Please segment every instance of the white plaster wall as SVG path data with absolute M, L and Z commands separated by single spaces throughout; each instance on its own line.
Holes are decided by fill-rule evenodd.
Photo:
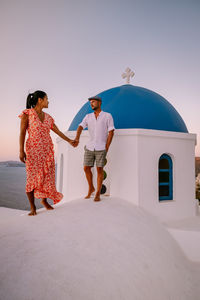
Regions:
M 196 135 L 192 134 L 139 129 L 122 129 L 120 130 L 115 130 L 115 134 L 107 156 L 108 162 L 106 166 L 106 170 L 110 184 L 110 195 L 125 199 L 144 208 L 164 221 L 170 219 L 179 219 L 195 215 L 196 206 L 195 195 L 195 190 L 194 151 L 196 140 Z M 64 155 L 63 191 L 64 197 L 64 201 L 72 200 L 84 196 L 87 192 L 88 188 L 83 169 L 83 164 L 84 146 L 88 140 L 88 131 L 83 131 L 80 139 L 80 143 L 77 148 L 73 148 L 67 143 L 58 139 L 58 162 L 62 152 Z M 159 202 L 158 191 L 158 165 L 159 157 L 165 153 L 171 156 L 173 163 L 173 201 L 165 201 Z M 75 138 L 75 132 L 67 132 L 66 134 L 71 138 Z M 58 177 L 59 175 L 59 163 L 58 165 Z M 58 187 L 59 185 L 59 177 L 58 179 Z
M 84 145 L 88 142 L 88 131 L 83 131 L 80 141 L 79 146 L 75 148 L 68 143 L 64 141 L 59 138 L 57 140 L 58 145 L 57 149 L 57 159 L 58 163 L 57 174 L 58 178 L 57 183 L 57 188 L 59 187 L 60 177 L 59 179 L 60 169 L 60 159 L 62 152 L 64 156 L 63 179 L 63 188 L 62 192 L 64 196 L 63 200 L 64 202 L 79 198 L 86 195 L 88 190 L 88 187 L 83 168 Z M 70 131 L 65 133 L 69 138 L 74 139 L 77 132 Z
M 138 139 L 138 158 L 140 167 L 139 170 L 139 202 L 141 207 L 143 207 L 154 214 L 158 216 L 163 220 L 172 219 L 180 219 L 186 217 L 194 216 L 196 203 L 195 198 L 195 156 L 194 152 L 196 139 L 196 135 L 190 134 L 169 132 L 155 131 L 140 131 Z M 158 165 L 159 157 L 164 153 L 168 154 L 172 158 L 173 166 L 173 200 L 165 201 L 159 201 L 158 190 Z
M 130 134 L 130 132 L 125 130 L 115 130 L 115 133 L 112 144 L 111 144 L 108 155 L 108 161 L 110 169 L 110 195 L 122 198 L 132 202 L 138 206 L 139 193 L 138 195 L 138 169 L 139 169 L 137 157 L 138 157 L 138 146 L 137 148 L 138 141 L 138 137 L 134 134 Z

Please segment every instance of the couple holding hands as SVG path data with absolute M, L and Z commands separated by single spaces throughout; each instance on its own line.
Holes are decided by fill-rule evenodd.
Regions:
M 88 128 L 90 139 L 85 147 L 84 160 L 84 170 L 89 187 L 87 196 L 84 198 L 90 198 L 95 189 L 94 187 L 91 169 L 96 161 L 97 175 L 97 187 L 94 201 L 100 201 L 100 195 L 103 179 L 103 169 L 107 152 L 112 141 L 114 133 L 114 126 L 113 119 L 110 113 L 105 112 L 101 110 L 102 99 L 97 96 L 89 98 L 91 107 L 94 112 L 86 115 L 78 127 L 75 139 L 71 140 L 59 130 L 55 123 L 53 118 L 48 114 L 43 112 L 43 108 L 48 108 L 49 103 L 47 94 L 41 90 L 28 95 L 27 99 L 26 108 L 19 117 L 21 118 L 20 133 L 20 152 L 19 156 L 20 160 L 26 164 L 26 173 L 27 177 L 26 186 L 26 192 L 30 205 L 30 211 L 29 215 L 36 215 L 35 197 L 40 199 L 45 208 L 49 210 L 54 208 L 47 202 L 47 198 L 52 199 L 55 205 L 62 199 L 63 195 L 56 190 L 55 181 L 55 166 L 53 144 L 50 134 L 50 129 L 63 139 L 68 142 L 74 147 L 78 146 L 80 137 L 83 129 Z M 28 137 L 24 151 L 25 137 L 28 130 Z

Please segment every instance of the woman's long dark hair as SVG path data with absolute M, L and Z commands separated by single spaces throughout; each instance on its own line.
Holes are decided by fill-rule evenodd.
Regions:
M 46 95 L 46 93 L 42 91 L 38 90 L 38 91 L 33 92 L 35 93 L 30 93 L 27 98 L 26 104 L 26 108 L 28 109 L 33 108 L 35 107 L 37 103 L 39 98 L 43 99 Z

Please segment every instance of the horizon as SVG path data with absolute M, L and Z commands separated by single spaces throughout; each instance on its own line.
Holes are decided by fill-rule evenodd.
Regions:
M 0 163 L 11 162 L 15 162 L 20 163 L 26 165 L 24 163 L 19 160 L 3 160 L 5 161 L 0 160 Z M 200 156 L 195 156 L 195 159 L 199 158 L 200 160 Z M 56 163 L 57 163 L 56 159 L 55 162 Z

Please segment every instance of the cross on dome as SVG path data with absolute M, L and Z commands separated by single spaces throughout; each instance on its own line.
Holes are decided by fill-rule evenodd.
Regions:
M 125 79 L 126 77 L 126 83 L 129 84 L 130 84 L 130 78 L 134 76 L 135 74 L 131 69 L 127 67 L 125 71 L 126 72 L 122 74 L 122 78 Z

